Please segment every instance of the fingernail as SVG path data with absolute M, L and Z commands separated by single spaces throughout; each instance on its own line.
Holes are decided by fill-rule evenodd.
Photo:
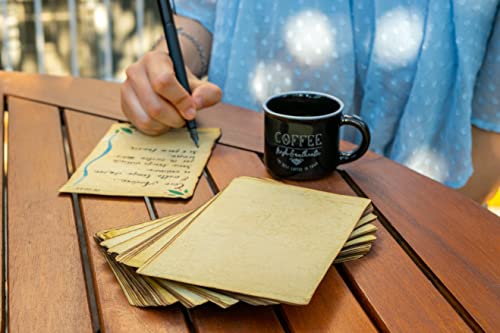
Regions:
M 198 109 L 202 108 L 203 106 L 203 101 L 201 96 L 195 96 L 194 99 L 195 104 Z
M 189 108 L 189 109 L 185 111 L 185 116 L 188 118 L 192 119 L 194 118 L 196 114 L 196 110 L 193 108 Z

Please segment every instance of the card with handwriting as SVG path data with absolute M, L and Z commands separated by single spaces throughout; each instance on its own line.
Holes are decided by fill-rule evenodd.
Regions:
M 214 128 L 198 128 L 199 147 L 195 146 L 185 128 L 171 130 L 163 135 L 153 137 L 142 134 L 130 124 L 118 123 L 112 126 L 90 154 L 80 166 L 65 185 L 61 188 L 59 192 L 122 196 L 140 196 L 178 198 L 188 198 L 192 196 L 199 178 L 209 158 L 215 142 L 221 134 L 220 129 Z

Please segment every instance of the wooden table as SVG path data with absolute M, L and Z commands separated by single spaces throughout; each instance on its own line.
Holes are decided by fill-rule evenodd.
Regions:
M 344 194 L 366 196 L 373 200 L 379 218 L 377 240 L 371 252 L 366 258 L 331 268 L 308 306 L 253 307 L 241 304 L 225 310 L 209 305 L 189 310 L 176 305 L 161 309 L 141 309 L 130 306 L 92 238 L 95 231 L 139 222 L 187 210 L 199 206 L 227 185 L 232 178 L 240 175 L 267 176 L 261 160 L 263 115 L 227 105 L 220 105 L 199 114 L 199 126 L 222 127 L 223 136 L 215 149 L 193 198 L 189 201 L 112 198 L 80 195 L 58 195 L 58 189 L 94 146 L 113 122 L 125 119 L 120 110 L 118 84 L 101 81 L 0 72 L 0 101 L 4 111 L 4 145 L 8 159 L 3 178 L 3 254 L 2 277 L 6 287 L 2 290 L 2 326 L 13 332 L 193 332 L 365 332 L 500 331 L 500 219 L 456 192 L 371 152 L 324 180 L 300 184 L 308 187 Z

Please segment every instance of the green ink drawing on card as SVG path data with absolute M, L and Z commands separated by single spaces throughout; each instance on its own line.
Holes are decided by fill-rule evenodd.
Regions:
M 132 134 L 133 133 L 132 129 L 128 128 L 121 128 L 121 130 L 129 134 Z
M 183 194 L 182 192 L 175 190 L 169 189 L 168 192 L 169 192 L 176 195 L 182 196 Z

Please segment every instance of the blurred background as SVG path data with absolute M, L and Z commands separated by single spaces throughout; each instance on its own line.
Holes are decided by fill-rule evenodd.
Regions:
M 98 0 L 0 0 L 0 26 L 1 50 L 0 67 L 4 70 L 8 70 L 88 77 L 110 80 L 123 80 L 125 68 L 148 50 L 161 33 L 160 19 L 156 12 L 156 2 L 143 0 L 124 0 L 118 1 Z

